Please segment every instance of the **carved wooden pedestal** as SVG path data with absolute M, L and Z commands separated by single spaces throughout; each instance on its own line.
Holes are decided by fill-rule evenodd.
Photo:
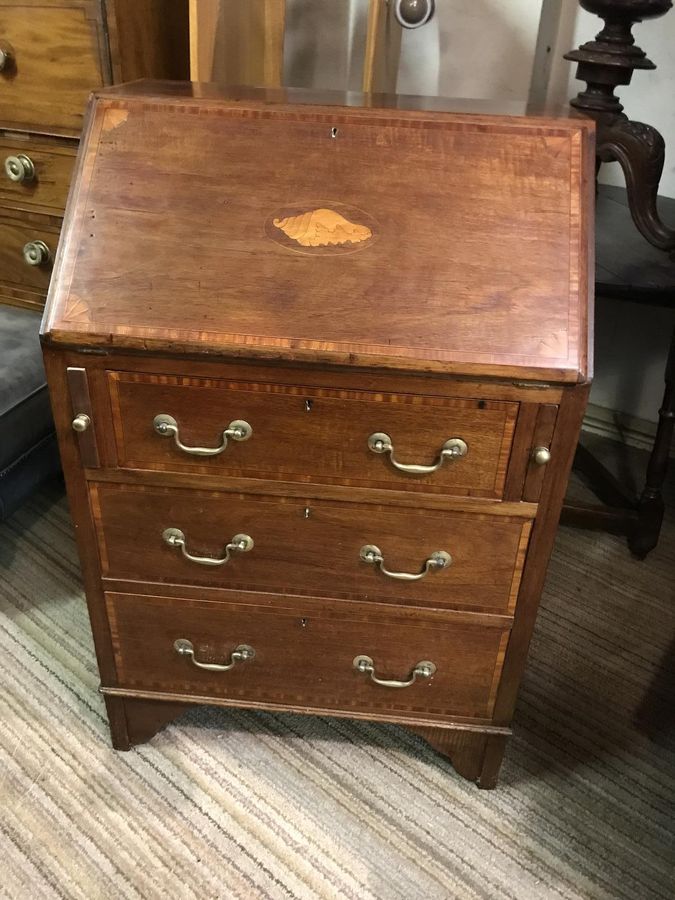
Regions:
M 593 117 L 597 125 L 597 164 L 616 161 L 621 165 L 626 181 L 631 212 L 636 225 L 645 238 L 660 250 L 671 251 L 675 248 L 675 229 L 661 221 L 656 200 L 665 158 L 664 140 L 656 128 L 648 124 L 631 120 L 623 112 L 623 106 L 614 91 L 617 86 L 630 84 L 634 69 L 654 69 L 655 65 L 635 43 L 631 30 L 633 24 L 647 18 L 661 16 L 670 10 L 673 0 L 579 0 L 583 8 L 603 18 L 605 25 L 595 39 L 566 54 L 565 58 L 578 63 L 577 77 L 588 84 L 571 102 L 572 106 Z

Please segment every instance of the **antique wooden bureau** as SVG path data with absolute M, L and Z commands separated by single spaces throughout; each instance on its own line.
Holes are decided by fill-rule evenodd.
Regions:
M 191 703 L 346 716 L 409 726 L 451 759 L 457 771 L 485 787 L 495 786 L 590 383 L 589 274 L 592 258 L 593 124 L 579 118 L 495 114 L 486 106 L 450 102 L 142 82 L 99 92 L 91 103 L 43 324 L 43 345 L 113 745 L 122 750 L 147 739 Z

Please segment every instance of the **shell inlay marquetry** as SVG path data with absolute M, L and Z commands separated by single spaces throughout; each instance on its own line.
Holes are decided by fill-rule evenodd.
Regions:
M 334 245 L 357 244 L 371 238 L 373 233 L 368 226 L 352 222 L 336 211 L 326 208 L 320 208 L 291 216 L 273 219 L 273 225 L 282 231 L 289 238 L 304 247 L 322 247 Z

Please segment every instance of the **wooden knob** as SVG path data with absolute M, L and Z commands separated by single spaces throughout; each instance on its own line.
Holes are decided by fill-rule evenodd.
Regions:
M 20 154 L 15 156 L 8 156 L 5 160 L 4 166 L 6 175 L 11 181 L 19 183 L 28 182 L 32 181 L 35 176 L 35 167 L 30 157 L 24 154 Z
M 24 261 L 28 265 L 37 267 L 45 265 L 51 261 L 51 251 L 44 241 L 40 240 L 35 240 L 24 245 L 23 250 Z

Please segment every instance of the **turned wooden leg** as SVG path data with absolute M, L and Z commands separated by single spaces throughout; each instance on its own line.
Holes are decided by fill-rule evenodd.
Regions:
M 657 545 L 664 512 L 662 488 L 667 472 L 675 418 L 675 328 L 671 340 L 665 376 L 665 388 L 662 405 L 659 411 L 659 421 L 655 440 L 648 466 L 645 485 L 638 504 L 638 521 L 629 538 L 629 549 L 638 557 L 643 558 Z
M 117 697 L 118 696 L 104 696 L 109 720 L 113 748 L 122 751 L 128 751 L 134 746 L 148 741 L 166 725 L 181 715 L 189 708 L 191 704 Z
M 490 734 L 430 727 L 410 727 L 411 730 L 420 735 L 436 750 L 449 759 L 457 773 L 468 780 L 476 782 L 481 789 L 492 789 L 496 787 L 508 735 L 504 733 Z

